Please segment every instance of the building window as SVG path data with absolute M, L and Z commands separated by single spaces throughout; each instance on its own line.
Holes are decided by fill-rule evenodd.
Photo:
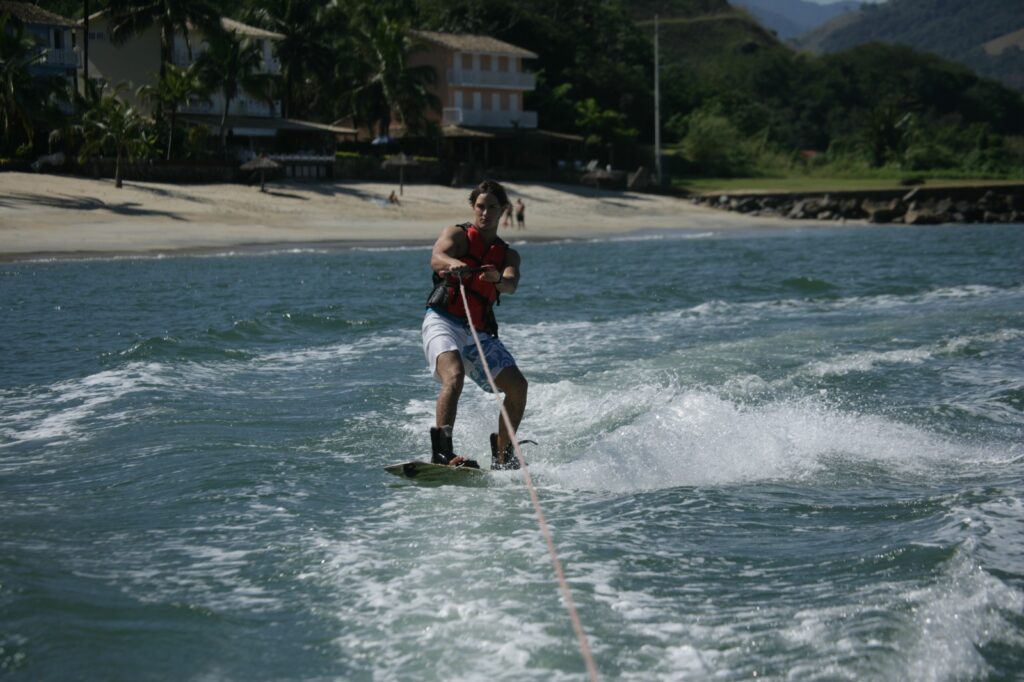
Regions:
M 509 61 L 508 57 L 502 56 L 497 57 L 497 70 L 503 73 L 508 72 L 509 68 Z
M 89 34 L 89 39 L 92 41 L 105 41 L 105 33 L 101 31 L 94 32 L 90 31 Z
M 491 56 L 487 55 L 483 55 L 481 58 L 481 71 L 492 71 L 491 66 L 492 60 Z
M 491 111 L 502 111 L 501 100 L 501 93 L 492 93 L 491 104 Z
M 462 68 L 465 70 L 472 70 L 473 66 L 473 60 L 472 55 L 468 54 L 462 54 Z

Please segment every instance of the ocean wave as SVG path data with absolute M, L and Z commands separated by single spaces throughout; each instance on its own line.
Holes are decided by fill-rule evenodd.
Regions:
M 899 589 L 902 625 L 897 642 L 897 658 L 901 664 L 891 679 L 935 680 L 983 678 L 991 671 L 981 652 L 989 644 L 998 643 L 1018 648 L 1024 646 L 1024 639 L 1014 623 L 1024 609 L 1024 593 L 1009 586 L 982 568 L 973 558 L 974 540 L 966 539 L 934 582 L 912 589 Z
M 123 368 L 107 370 L 78 379 L 60 381 L 50 386 L 4 391 L 2 396 L 4 408 L 0 415 L 0 448 L 33 441 L 44 441 L 52 444 L 83 439 L 99 430 L 107 429 L 130 420 L 133 413 L 144 407 L 131 407 L 110 410 L 110 406 L 137 392 L 161 390 L 170 384 L 162 366 L 157 363 L 132 363 Z
M 823 377 L 843 375 L 855 372 L 870 372 L 880 365 L 914 365 L 921 364 L 934 357 L 934 349 L 925 347 L 885 351 L 868 351 L 855 353 L 826 360 L 812 362 L 805 366 L 802 371 L 816 377 Z
M 115 357 L 128 362 L 147 362 L 177 360 L 198 362 L 205 361 L 243 361 L 253 357 L 249 351 L 228 347 L 212 342 L 204 342 L 199 339 L 188 340 L 170 336 L 148 338 L 137 342 L 124 350 L 106 354 L 105 358 Z
M 977 463 L 997 464 L 1006 461 L 1008 451 L 1020 453 L 1020 444 L 996 443 L 988 445 L 960 440 L 882 416 L 845 411 L 818 398 L 788 399 L 748 406 L 707 391 L 651 387 L 594 396 L 585 388 L 565 382 L 547 391 L 535 391 L 534 410 L 545 423 L 542 429 L 533 423 L 531 431 L 543 444 L 552 433 L 560 433 L 563 445 L 545 449 L 538 475 L 550 484 L 575 488 L 621 492 L 654 490 L 683 486 L 730 485 L 760 481 L 820 482 L 837 476 L 866 475 L 880 467 L 889 474 L 924 478 L 964 475 Z
M 351 247 L 350 251 L 377 253 L 381 252 L 385 253 L 396 252 L 414 252 L 431 251 L 432 245 L 404 245 L 400 244 L 398 245 L 364 246 L 355 246 Z
M 584 242 L 592 244 L 609 243 L 629 243 L 636 242 L 701 240 L 715 237 L 719 234 L 711 231 L 697 232 L 670 230 L 666 231 L 660 230 L 645 230 L 632 234 L 586 238 Z
M 636 338 L 640 343 L 673 335 L 685 340 L 695 333 L 717 328 L 731 329 L 745 324 L 793 320 L 809 317 L 817 319 L 833 314 L 853 314 L 929 304 L 938 299 L 974 300 L 981 299 L 1014 299 L 1024 294 L 1024 287 L 1005 289 L 981 286 L 967 286 L 954 289 L 942 289 L 899 297 L 889 295 L 840 297 L 784 298 L 738 302 L 723 300 L 710 300 L 684 307 L 646 309 L 641 312 L 592 321 L 540 322 L 523 324 L 514 322 L 504 327 L 510 337 L 523 338 L 537 347 L 540 354 L 554 358 L 564 358 L 573 353 L 586 354 L 586 348 L 599 350 L 620 345 L 624 338 Z M 971 352 L 972 344 L 1017 340 L 1024 332 L 1007 329 L 999 332 L 959 337 L 948 340 L 949 347 L 938 352 Z

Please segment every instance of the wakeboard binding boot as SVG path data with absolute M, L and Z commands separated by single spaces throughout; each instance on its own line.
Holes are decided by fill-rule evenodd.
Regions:
M 493 432 L 490 436 L 491 458 L 491 470 L 516 470 L 520 469 L 520 464 L 511 441 L 507 443 L 502 454 L 503 456 L 499 458 L 498 443 L 498 434 Z
M 442 427 L 432 427 L 430 431 L 432 455 L 430 463 L 443 465 L 447 466 L 451 465 L 457 456 L 453 451 L 452 432 L 452 427 L 447 425 Z M 460 466 L 472 468 L 479 468 L 479 464 L 473 460 L 464 458 L 460 461 L 455 463 L 455 466 Z

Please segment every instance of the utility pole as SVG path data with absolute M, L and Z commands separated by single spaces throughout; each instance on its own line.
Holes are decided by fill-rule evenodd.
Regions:
M 659 18 L 656 13 L 654 25 L 654 135 L 655 173 L 658 188 L 662 188 L 661 138 L 660 123 L 660 77 L 659 32 Z
M 89 68 L 89 32 L 90 28 L 89 9 L 89 4 L 88 0 L 83 0 L 84 9 L 83 20 L 83 54 L 82 58 L 83 72 L 83 97 L 87 96 L 88 90 Z

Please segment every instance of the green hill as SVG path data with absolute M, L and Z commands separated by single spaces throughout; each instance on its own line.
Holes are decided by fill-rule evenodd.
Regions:
M 1015 45 L 995 53 L 984 46 L 1024 28 L 1024 3 L 1019 0 L 972 0 L 968 2 L 950 2 L 946 0 L 890 0 L 882 5 L 866 4 L 858 11 L 829 23 L 801 38 L 797 43 L 803 48 L 817 52 L 830 53 L 873 42 L 908 45 L 963 64 L 986 76 L 997 79 L 1024 91 L 1024 51 Z
M 486 33 L 537 52 L 538 89 L 527 97 L 527 106 L 538 111 L 543 127 L 601 140 L 590 145 L 586 155 L 607 161 L 615 142 L 617 163 L 649 163 L 649 152 L 634 150 L 631 161 L 622 155 L 630 140 L 648 144 L 652 141 L 654 16 L 659 19 L 663 143 L 678 146 L 682 172 L 696 174 L 741 174 L 801 163 L 798 150 L 817 150 L 821 159 L 854 167 L 885 166 L 914 171 L 954 167 L 969 172 L 1024 172 L 1024 98 L 951 62 L 908 47 L 873 43 L 816 57 L 784 43 L 746 12 L 722 0 L 487 0 L 417 0 L 419 24 L 440 30 Z M 989 25 L 966 38 L 963 45 L 980 45 L 1001 35 Z M 1007 28 L 1017 13 L 1003 1 L 997 22 Z M 1000 56 L 1015 54 L 1017 48 L 1006 46 Z M 892 0 L 893 4 L 926 2 L 922 0 Z

